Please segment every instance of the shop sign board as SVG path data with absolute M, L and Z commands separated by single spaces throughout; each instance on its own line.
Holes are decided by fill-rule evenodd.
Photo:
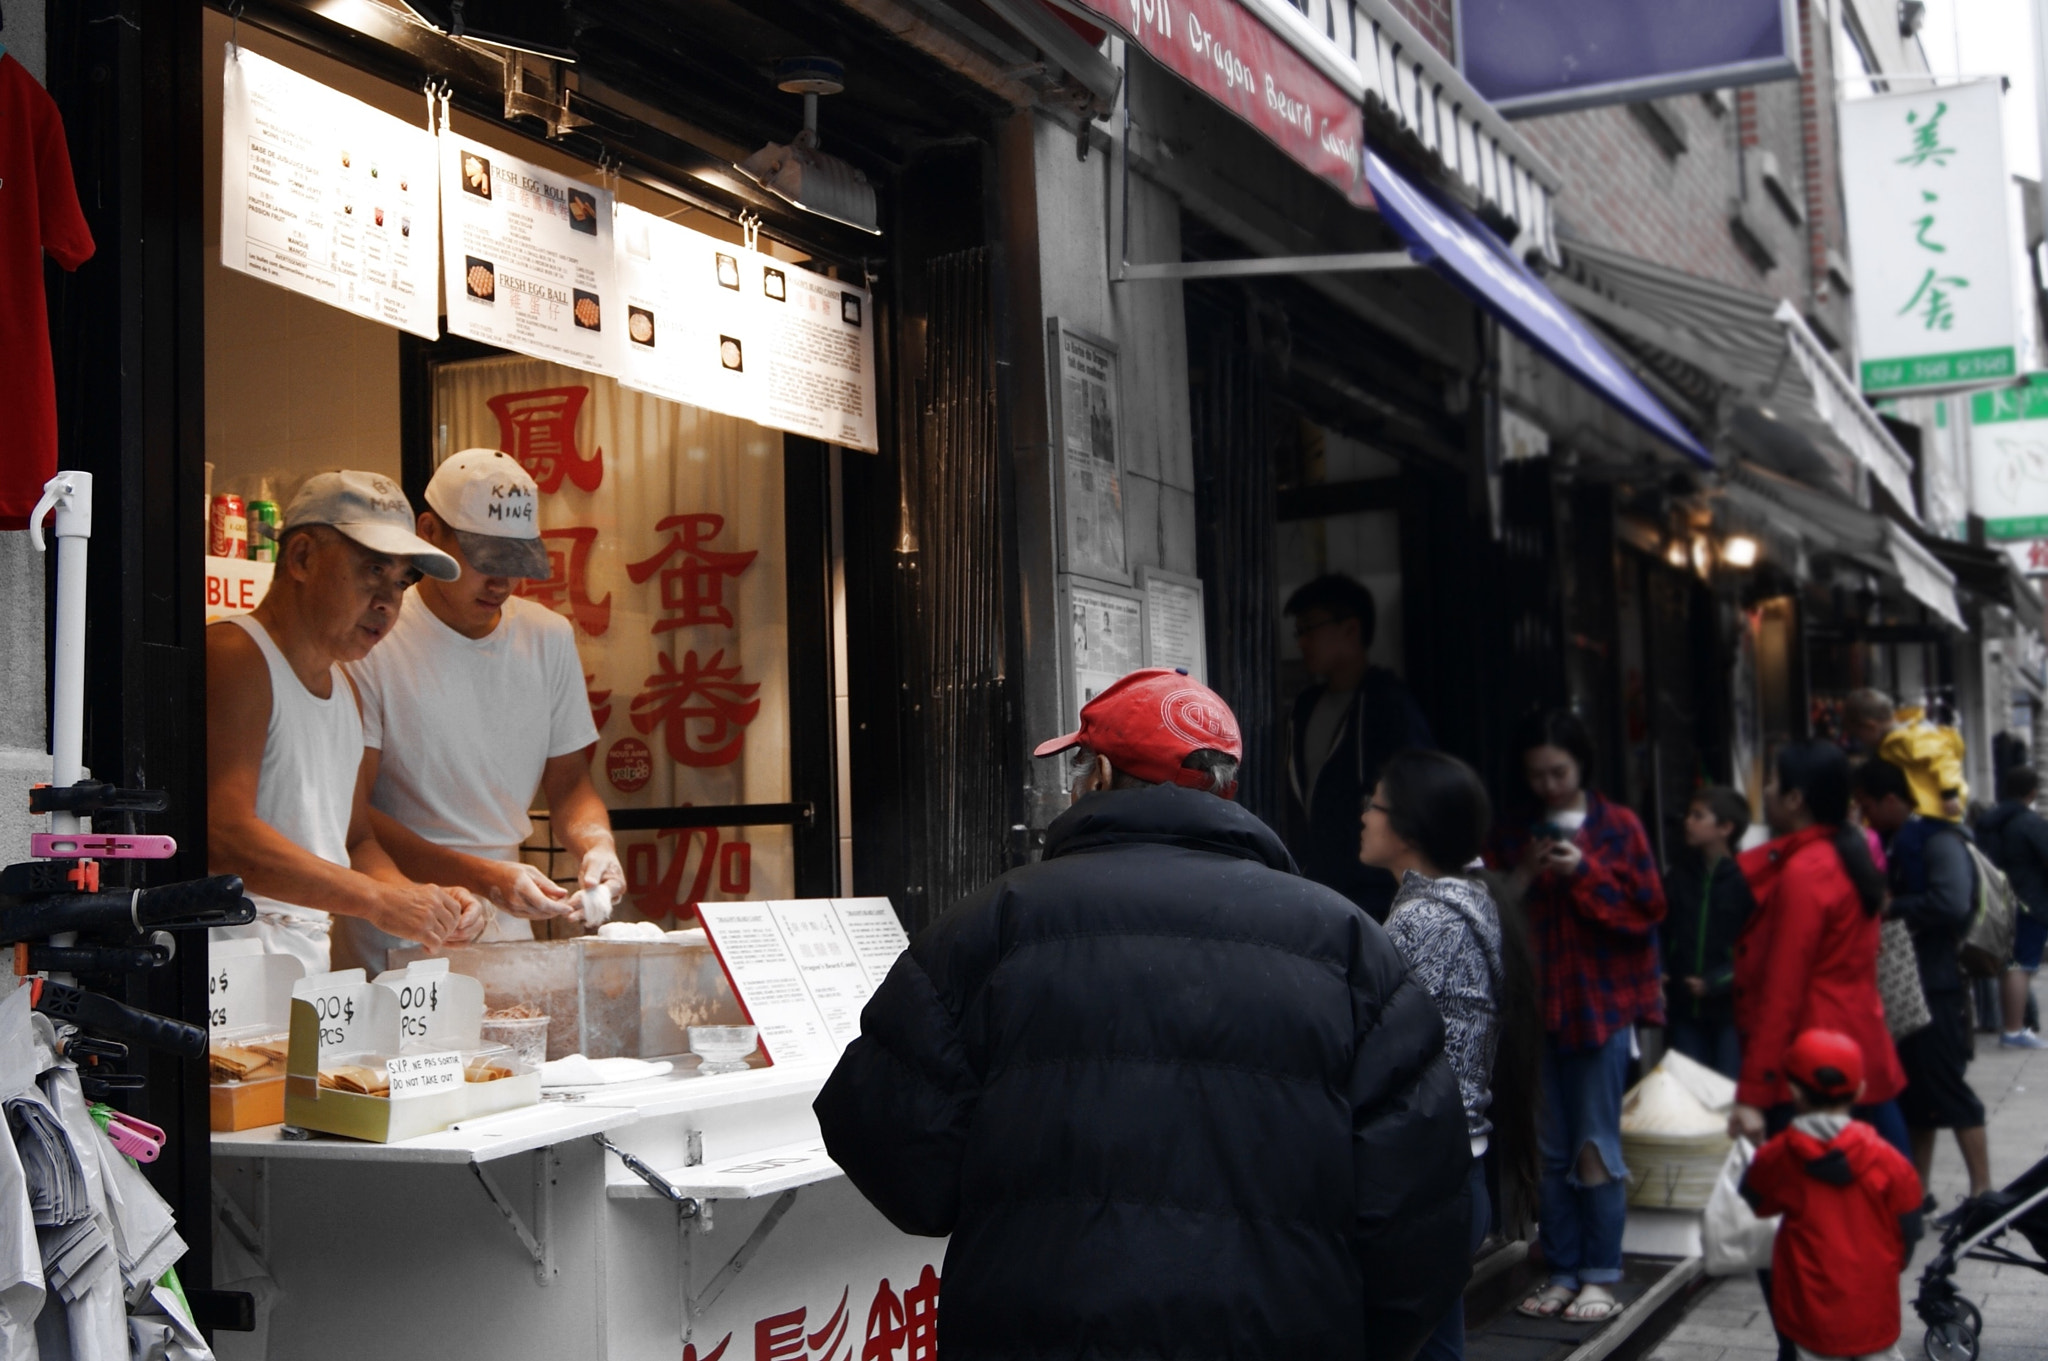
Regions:
M 261 603 L 273 578 L 275 563 L 209 555 L 205 559 L 205 622 L 209 625 L 234 615 L 250 613 Z
M 439 234 L 435 136 L 263 57 L 229 43 L 224 70 L 221 195 L 221 264 L 359 315 L 429 339 L 439 338 Z
M 1056 484 L 1060 513 L 1060 567 L 1065 571 L 1122 584 L 1131 580 L 1126 551 L 1122 474 L 1123 469 L 1118 349 L 1111 341 L 1067 327 L 1057 317 L 1047 322 L 1053 382 L 1051 424 L 1059 453 L 1060 472 Z
M 1196 682 L 1207 685 L 1204 585 L 1200 578 L 1183 576 L 1143 565 L 1138 572 L 1145 599 L 1145 614 L 1148 622 L 1145 666 L 1181 668 Z
M 871 297 L 867 290 L 671 222 L 626 205 L 618 205 L 615 218 L 617 287 L 623 312 L 614 340 L 617 375 L 624 386 L 778 429 L 870 452 L 877 450 Z
M 1970 399 L 1970 457 L 1972 509 L 1983 519 L 1986 540 L 2004 547 L 2021 571 L 2031 577 L 2048 576 L 2048 374 L 2034 374 L 2022 385 L 1974 394 Z
M 1635 0 L 1458 0 L 1455 48 L 1463 74 L 1494 107 L 1508 117 L 1524 117 L 1798 77 L 1799 69 L 1798 0 L 1665 0 L 1650 6 Z
M 1857 332 L 1861 388 L 1868 393 L 1965 387 L 2007 380 L 2017 375 L 2022 333 L 2013 295 L 2013 253 L 1998 83 L 1996 79 L 1847 101 L 1839 109 L 1847 226 L 1858 278 Z
M 1359 172 L 1363 141 L 1363 105 L 1293 49 L 1285 39 L 1233 0 L 1065 0 L 1066 6 L 1095 16 L 1156 60 L 1252 125 L 1301 165 L 1358 201 L 1369 201 Z
M 441 135 L 441 198 L 445 222 L 442 238 L 449 333 L 596 373 L 613 373 L 611 334 L 624 323 L 613 289 L 613 196 L 608 192 L 447 131 Z
M 773 1064 L 831 1063 L 860 1031 L 860 1012 L 909 942 L 887 899 L 812 899 L 776 902 L 699 902 L 698 915 L 738 1001 L 759 1032 L 760 1046 Z

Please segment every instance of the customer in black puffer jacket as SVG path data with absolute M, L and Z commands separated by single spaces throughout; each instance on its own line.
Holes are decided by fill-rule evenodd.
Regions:
M 1380 928 L 1338 893 L 1299 878 L 1277 836 L 1227 799 L 1241 750 L 1235 720 L 1214 693 L 1171 671 L 1130 675 L 1088 705 L 1080 732 L 1039 752 L 1081 747 L 1084 797 L 1049 830 L 1044 861 L 1005 876 L 922 932 L 865 1009 L 857 1038 L 815 1103 L 828 1149 L 857 1187 L 905 1232 L 950 1235 L 938 1343 L 945 1358 L 1406 1358 L 1459 1295 L 1469 1272 L 1466 1114 L 1443 1050 L 1443 1020 Z

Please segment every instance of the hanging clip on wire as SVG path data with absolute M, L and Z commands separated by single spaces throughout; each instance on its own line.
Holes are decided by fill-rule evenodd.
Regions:
M 747 250 L 756 252 L 759 232 L 762 220 L 758 214 L 744 210 L 739 216 L 738 220 L 743 232 L 743 244 Z
M 239 59 L 239 44 L 238 40 L 239 20 L 245 7 L 245 0 L 234 0 L 229 9 L 231 20 L 231 31 L 229 45 L 229 53 Z

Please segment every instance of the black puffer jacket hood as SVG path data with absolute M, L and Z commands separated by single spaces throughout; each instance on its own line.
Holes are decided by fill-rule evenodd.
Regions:
M 954 1361 L 982 1358 L 1406 1358 L 1457 1298 L 1469 1273 L 1468 1139 L 1456 1083 L 1442 1053 L 1442 1019 L 1380 928 L 1338 893 L 1298 877 L 1279 838 L 1243 809 L 1201 792 L 1165 786 L 1092 795 L 1053 824 L 1042 863 L 1009 873 L 922 932 L 864 1011 L 859 1036 L 815 1103 L 828 1148 L 857 1187 L 903 1231 L 950 1237 L 939 1320 L 940 1354 Z

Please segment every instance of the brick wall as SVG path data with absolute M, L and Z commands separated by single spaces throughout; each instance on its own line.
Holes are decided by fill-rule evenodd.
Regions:
M 1393 7 L 1414 25 L 1431 44 L 1444 54 L 1455 58 L 1455 29 L 1450 0 L 1393 0 Z

